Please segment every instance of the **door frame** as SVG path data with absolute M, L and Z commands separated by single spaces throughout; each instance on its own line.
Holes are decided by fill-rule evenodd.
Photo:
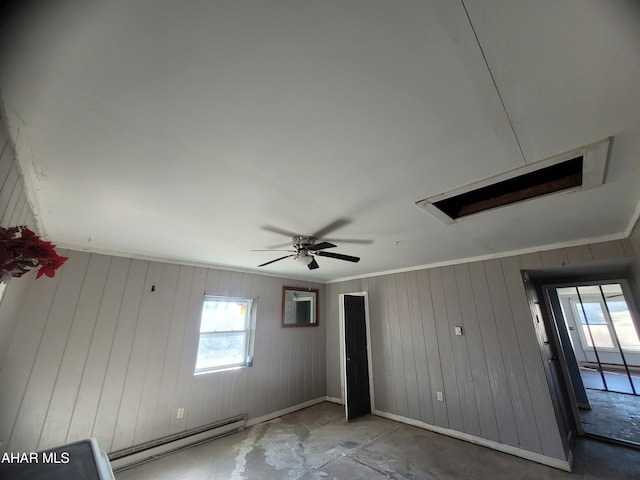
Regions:
M 633 322 L 638 332 L 638 320 L 639 316 L 634 302 L 635 300 L 627 278 L 613 277 L 610 278 L 582 280 L 562 279 L 559 281 L 549 280 L 541 282 L 539 286 L 542 292 L 543 300 L 546 312 L 550 319 L 551 336 L 560 354 L 560 362 L 564 378 L 565 388 L 569 397 L 572 415 L 577 432 L 576 433 L 581 436 L 601 438 L 584 432 L 579 411 L 579 406 L 576 394 L 576 388 L 580 388 L 580 386 L 576 386 L 571 378 L 568 363 L 559 337 L 558 326 L 558 322 L 565 322 L 564 313 L 561 318 L 557 318 L 554 312 L 549 295 L 549 290 L 556 290 L 557 288 L 600 285 L 610 283 L 616 283 L 620 284 L 626 302 Z M 575 352 L 572 346 L 570 355 L 575 356 Z M 585 391 L 586 395 L 586 387 L 582 386 Z
M 341 400 L 345 408 L 345 418 L 348 414 L 347 408 L 348 391 L 346 381 L 346 349 L 345 326 L 345 317 L 344 300 L 346 295 L 364 297 L 365 324 L 367 347 L 367 355 L 370 405 L 372 414 L 375 410 L 374 389 L 372 363 L 371 336 L 370 335 L 370 321 L 368 295 L 368 291 L 361 291 L 359 292 L 350 292 L 339 294 L 339 333 L 340 339 L 339 343 L 340 363 Z

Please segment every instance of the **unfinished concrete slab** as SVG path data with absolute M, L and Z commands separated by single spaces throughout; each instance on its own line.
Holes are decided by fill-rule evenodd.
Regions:
M 578 442 L 573 472 L 569 473 L 486 448 L 418 428 L 371 415 L 345 422 L 343 406 L 325 402 L 252 427 L 232 435 L 174 453 L 116 474 L 117 480 L 162 480 L 201 479 L 268 480 L 272 479 L 303 480 L 335 479 L 344 480 L 421 479 L 425 480 L 478 479 L 608 479 L 640 479 L 640 451 L 584 439 Z

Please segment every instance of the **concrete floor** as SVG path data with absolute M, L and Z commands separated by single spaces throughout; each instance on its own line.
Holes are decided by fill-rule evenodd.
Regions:
M 321 479 L 360 480 L 402 479 L 406 480 L 511 479 L 640 479 L 640 451 L 580 438 L 575 450 L 574 473 L 567 473 L 506 454 L 407 425 L 370 415 L 345 423 L 343 406 L 325 402 L 208 443 L 186 449 L 118 473 L 116 480 L 247 479 L 317 480 Z
M 617 440 L 633 443 L 640 447 L 640 396 L 587 389 L 587 394 L 592 410 L 580 410 L 580 419 L 585 432 Z

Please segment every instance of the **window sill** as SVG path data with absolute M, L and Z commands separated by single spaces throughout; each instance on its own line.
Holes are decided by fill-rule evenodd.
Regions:
M 252 365 L 236 365 L 238 366 L 221 367 L 221 368 L 206 370 L 198 372 L 194 372 L 194 376 L 204 375 L 214 373 L 236 370 L 249 368 Z

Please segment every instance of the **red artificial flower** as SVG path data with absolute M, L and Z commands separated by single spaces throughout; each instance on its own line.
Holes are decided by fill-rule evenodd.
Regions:
M 19 277 L 28 272 L 30 268 L 40 267 L 36 275 L 36 279 L 43 275 L 53 277 L 56 271 L 68 258 L 57 255 L 54 245 L 47 241 L 42 240 L 31 230 L 24 226 L 6 228 L 0 227 L 0 277 L 8 276 Z M 16 237 L 19 231 L 21 236 Z

